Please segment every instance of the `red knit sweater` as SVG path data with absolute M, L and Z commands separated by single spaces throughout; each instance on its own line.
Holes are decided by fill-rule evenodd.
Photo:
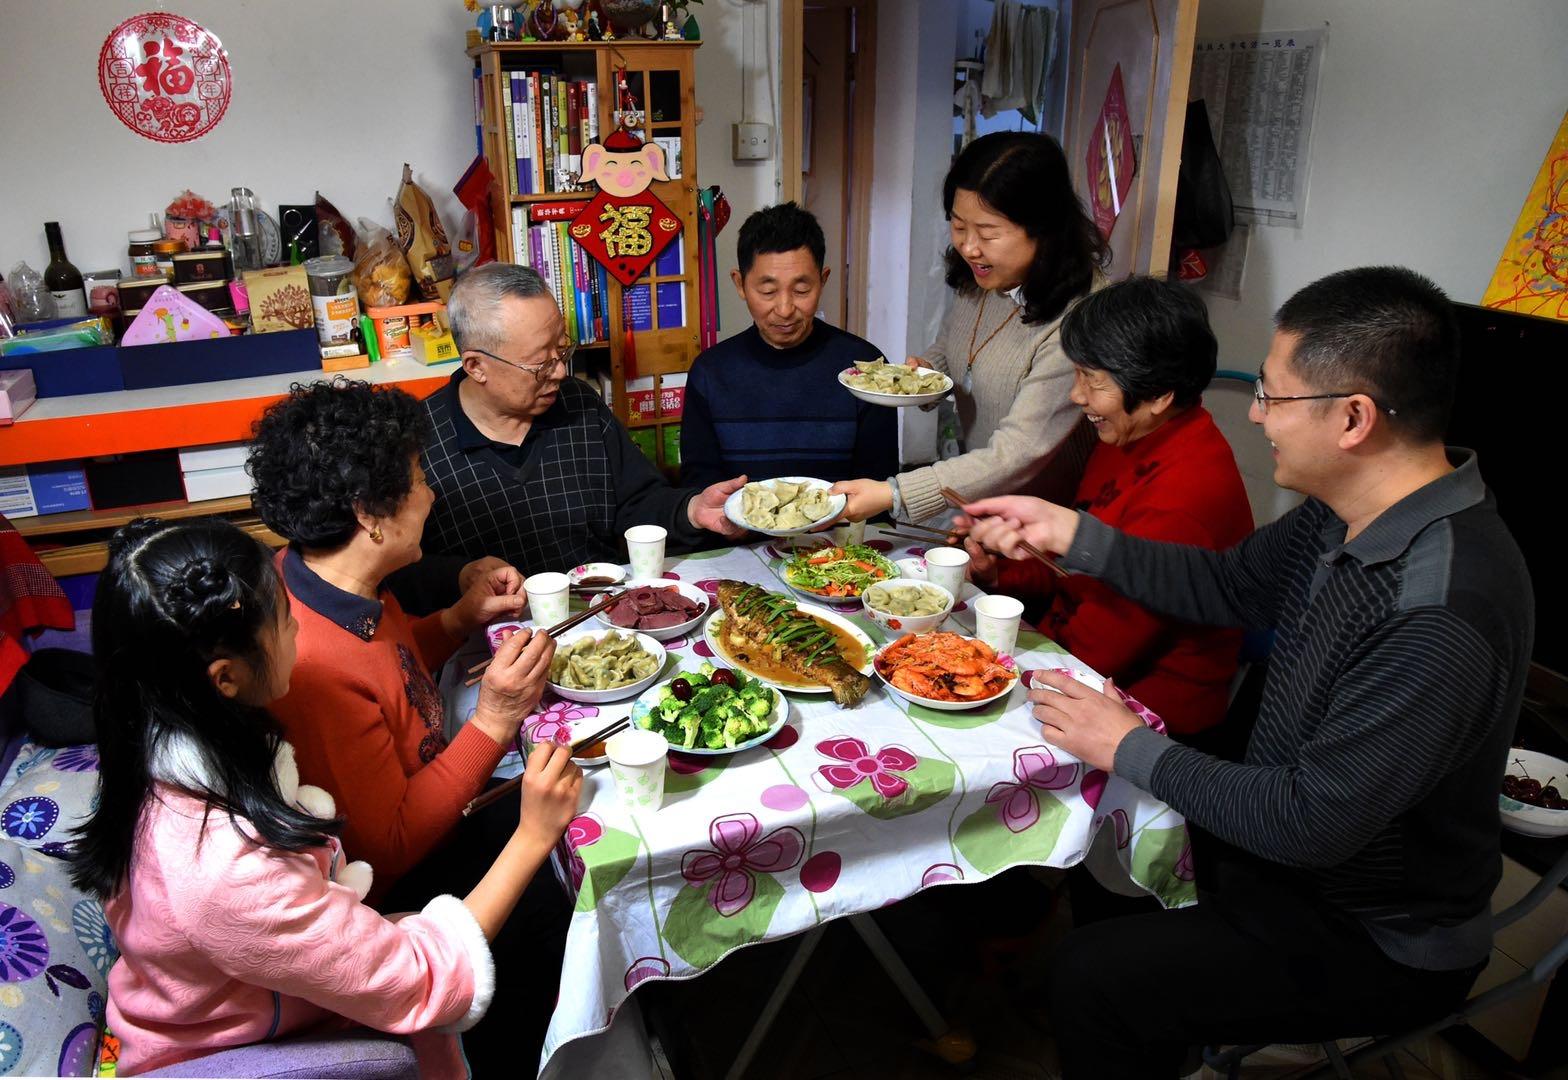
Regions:
M 1239 630 L 1200 627 L 1158 616 L 1083 574 L 1061 579 L 1036 560 L 1003 562 L 996 591 L 1025 600 L 1026 614 L 1047 635 L 1159 714 L 1173 733 L 1192 733 L 1218 723 L 1224 717 L 1242 636 Z M 1122 448 L 1100 443 L 1093 449 L 1077 492 L 1075 507 L 1133 536 L 1224 550 L 1243 540 L 1254 529 L 1249 502 L 1230 446 L 1201 404 L 1180 414 L 1146 436 Z
M 431 674 L 459 645 L 442 628 L 439 613 L 415 620 L 406 615 L 390 592 L 383 590 L 377 602 L 342 591 L 320 579 L 292 550 L 278 556 L 298 624 L 297 659 L 288 693 L 271 707 L 295 749 L 301 781 L 328 790 L 346 821 L 342 839 L 348 858 L 368 860 L 374 871 L 373 901 L 430 852 L 459 821 L 463 806 L 481 791 L 505 750 L 475 726 L 466 724 L 449 746 L 443 733 L 444 709 Z

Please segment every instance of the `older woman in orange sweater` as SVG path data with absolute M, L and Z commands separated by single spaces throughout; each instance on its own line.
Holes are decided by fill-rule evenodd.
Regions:
M 461 811 L 484 787 L 524 720 L 538 705 L 555 645 L 546 635 L 521 633 L 506 641 L 485 673 L 475 714 L 449 743 L 441 701 L 432 675 L 470 633 L 490 621 L 518 615 L 526 600 L 519 572 L 497 560 L 479 560 L 464 571 L 465 592 L 453 606 L 415 620 L 381 584 L 388 575 L 419 560 L 423 525 L 435 497 L 425 482 L 418 455 L 428 431 L 418 402 L 399 390 L 340 380 L 303 386 L 269 409 L 257 426 L 248 465 L 256 485 L 254 503 L 266 525 L 291 542 L 279 557 L 281 573 L 298 626 L 297 660 L 288 693 L 271 706 L 295 749 L 301 781 L 327 789 L 345 820 L 345 848 L 369 862 L 376 876 L 369 899 L 384 911 L 417 910 L 429 897 L 464 887 L 505 842 L 504 827 L 491 828 L 490 815 L 464 819 Z M 528 924 L 539 938 L 530 948 L 536 961 L 544 961 L 553 928 L 564 946 L 564 896 L 546 875 L 532 885 L 512 924 Z M 536 1001 L 503 1006 L 490 1014 L 510 1019 L 486 1023 L 464 1037 L 471 1060 L 491 1031 L 505 1024 L 515 1039 L 518 1023 L 536 1026 L 540 1040 L 555 988 L 553 979 L 510 980 L 527 983 Z M 494 944 L 499 963 L 509 950 L 506 929 Z M 508 1030 L 494 1031 L 497 1056 Z

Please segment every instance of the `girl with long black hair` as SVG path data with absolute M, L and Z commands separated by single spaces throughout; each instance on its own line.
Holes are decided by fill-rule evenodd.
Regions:
M 95 710 L 101 761 L 100 802 L 75 844 L 72 873 L 78 886 L 105 898 L 105 912 L 122 956 L 109 974 L 109 1024 L 121 1041 L 120 1073 L 128 1076 L 222 1049 L 349 1021 L 387 1032 L 413 1035 L 423 1075 L 466 1076 L 467 1070 L 451 1034 L 476 1024 L 490 1003 L 495 980 L 489 945 L 575 812 L 582 779 L 564 747 L 540 746 L 528 762 L 519 826 L 484 877 L 466 897 L 437 896 L 420 912 L 393 923 L 362 902 L 369 880 L 340 884 L 340 823 L 328 793 L 300 786 L 291 751 L 266 708 L 289 687 L 297 628 L 270 552 L 238 528 L 215 518 L 173 523 L 144 518 L 116 532 L 94 604 Z M 518 664 L 527 634 L 505 641 L 493 663 Z

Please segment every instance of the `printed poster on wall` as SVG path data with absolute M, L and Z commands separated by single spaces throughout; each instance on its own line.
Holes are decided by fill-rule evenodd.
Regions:
M 1321 59 L 1328 32 L 1326 28 L 1275 32 L 1199 41 L 1195 45 L 1189 98 L 1204 100 L 1233 201 L 1236 223 L 1301 227 L 1306 201 L 1313 124 Z
M 1135 154 L 1121 70 L 1118 63 L 1113 71 L 1104 103 L 1088 145 L 1087 160 L 1093 217 L 1103 237 L 1108 240 L 1131 187 L 1135 166 Z
M 1485 307 L 1568 321 L 1568 114 L 1565 114 L 1538 172 L 1515 225 L 1510 234 L 1482 302 Z

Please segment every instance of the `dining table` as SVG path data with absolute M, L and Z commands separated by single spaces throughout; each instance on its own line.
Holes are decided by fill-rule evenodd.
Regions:
M 669 752 L 662 806 L 630 809 L 621 801 L 607 768 L 587 768 L 580 809 L 554 851 L 554 869 L 572 904 L 559 993 L 539 1062 L 540 1071 L 564 1044 L 607 1029 L 621 1006 L 645 982 L 698 977 L 741 948 L 799 935 L 796 954 L 730 1074 L 740 1075 L 829 921 L 847 917 L 935 1039 L 943 1037 L 944 1021 L 875 925 L 870 913 L 929 889 L 964 887 L 1021 866 L 1069 868 L 1083 861 L 1098 833 L 1097 863 L 1113 860 L 1126 880 L 1170 908 L 1196 899 L 1187 826 L 1180 813 L 1120 778 L 1087 766 L 1045 739 L 1025 695 L 1034 671 L 1059 668 L 1096 687 L 1097 673 L 1025 623 L 1011 656 L 1020 676 L 1008 695 L 978 708 L 943 712 L 897 696 L 874 672 L 871 691 L 854 707 L 840 708 L 828 693 L 787 692 L 788 720 L 764 744 L 723 757 Z M 711 597 L 726 578 L 787 593 L 781 574 L 795 548 L 788 538 L 667 557 L 663 578 L 693 585 Z M 546 692 L 495 773 L 504 779 L 520 773 L 528 744 L 594 732 L 631 711 L 632 701 L 587 706 Z M 440 682 L 450 730 L 473 713 L 478 687 L 465 686 L 465 673 L 489 648 L 480 634 L 447 663 Z M 701 627 L 668 642 L 663 678 L 722 661 Z M 865 542 L 918 577 L 926 550 L 917 542 L 889 536 L 872 526 Z M 942 629 L 972 636 L 978 588 L 967 582 Z M 868 617 L 857 602 L 827 605 L 881 646 L 894 637 Z M 1113 689 L 1148 724 L 1163 732 L 1162 721 L 1138 702 Z

